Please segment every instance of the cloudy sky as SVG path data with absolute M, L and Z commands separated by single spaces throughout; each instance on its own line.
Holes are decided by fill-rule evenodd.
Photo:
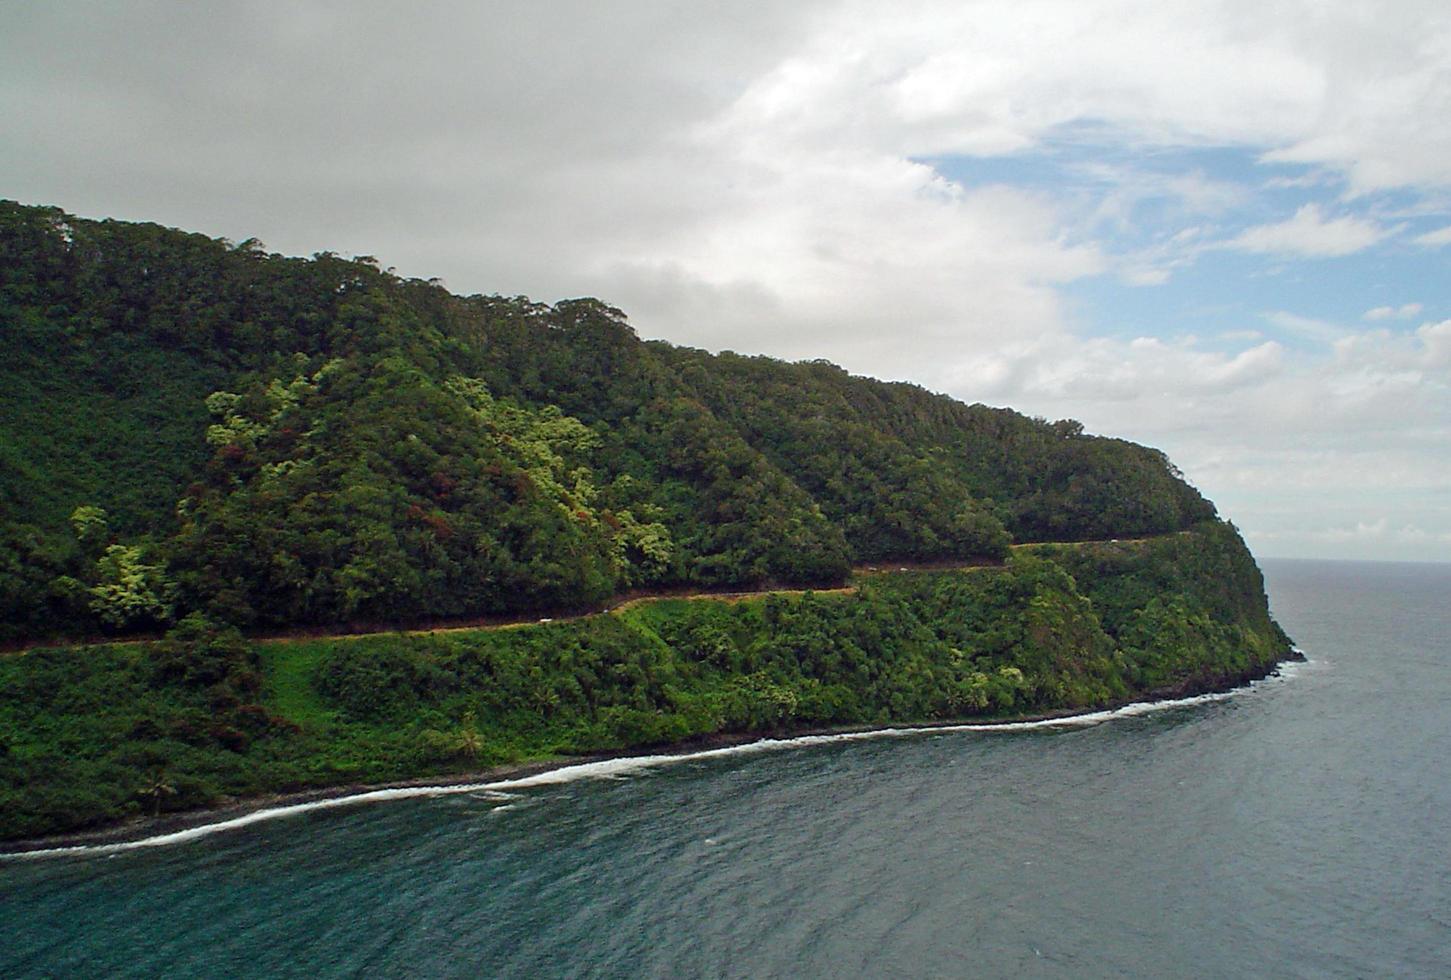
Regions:
M 593 294 L 627 310 L 640 334 L 704 348 L 834 360 L 854 371 L 1084 425 L 1163 448 L 1264 555 L 1451 560 L 1451 8 L 1443 0 L 1339 3 L 1070 0 L 839 2 L 204 3 L 0 3 L 0 197 L 57 205 L 86 216 L 152 220 L 240 240 L 257 236 L 276 252 L 370 254 L 406 275 L 442 277 L 455 292 L 525 294 L 542 301 Z

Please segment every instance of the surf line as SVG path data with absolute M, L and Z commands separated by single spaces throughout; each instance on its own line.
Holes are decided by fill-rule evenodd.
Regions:
M 1008 733 L 1050 729 L 1090 727 L 1118 719 L 1222 701 L 1272 680 L 1290 678 L 1301 664 L 1282 663 L 1275 674 L 1229 690 L 1181 698 L 1131 703 L 1114 708 L 1058 717 L 1017 721 L 888 727 L 858 731 L 812 734 L 780 738 L 763 738 L 734 745 L 684 752 L 630 756 L 567 764 L 530 775 L 487 781 L 374 789 L 336 797 L 263 808 L 212 823 L 128 841 L 86 845 L 72 845 L 26 851 L 0 852 L 0 860 L 107 855 L 138 849 L 170 846 L 258 823 L 314 811 L 411 798 L 486 793 L 506 798 L 512 791 L 611 776 L 688 761 L 769 752 L 833 743 L 956 733 Z

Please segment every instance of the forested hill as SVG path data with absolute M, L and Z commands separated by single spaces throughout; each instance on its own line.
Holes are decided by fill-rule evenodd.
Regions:
M 791 363 L 640 341 L 621 312 L 591 298 L 545 306 L 520 298 L 452 295 L 438 283 L 397 278 L 369 259 L 279 257 L 254 240 L 237 244 L 151 225 L 77 219 L 56 209 L 0 203 L 0 640 L 159 629 L 193 611 L 243 627 L 427 618 L 589 605 L 623 589 L 681 584 L 838 583 L 861 560 L 1002 557 L 1009 542 L 1142 537 L 1213 521 L 1214 510 L 1155 449 L 1085 434 L 1074 421 L 1051 422 L 855 376 L 825 362 Z

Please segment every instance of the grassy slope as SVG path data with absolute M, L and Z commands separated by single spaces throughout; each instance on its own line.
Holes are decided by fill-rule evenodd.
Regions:
M 855 594 L 775 594 L 746 600 L 662 599 L 579 620 L 503 629 L 316 639 L 255 644 L 257 688 L 241 687 L 158 674 L 159 646 L 138 643 L 37 651 L 0 659 L 0 839 L 95 826 L 161 805 L 166 810 L 205 806 L 227 796 L 465 771 L 497 763 L 672 742 L 712 734 L 1024 714 L 1105 704 L 1150 692 L 1219 686 L 1262 673 L 1287 653 L 1286 641 L 1265 615 L 1257 571 L 1229 528 L 1209 527 L 1191 536 L 1052 550 L 1053 560 L 1020 553 L 1004 569 L 880 574 L 863 578 Z

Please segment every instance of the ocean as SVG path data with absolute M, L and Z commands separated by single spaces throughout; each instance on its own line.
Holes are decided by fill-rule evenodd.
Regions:
M 0 976 L 667 976 L 672 977 L 1243 976 L 1451 976 L 1451 565 L 1266 560 L 1271 607 L 1310 660 L 1229 696 L 1062 725 L 811 739 L 642 763 L 615 763 L 441 796 L 415 796 L 303 811 L 161 846 L 0 862 Z

